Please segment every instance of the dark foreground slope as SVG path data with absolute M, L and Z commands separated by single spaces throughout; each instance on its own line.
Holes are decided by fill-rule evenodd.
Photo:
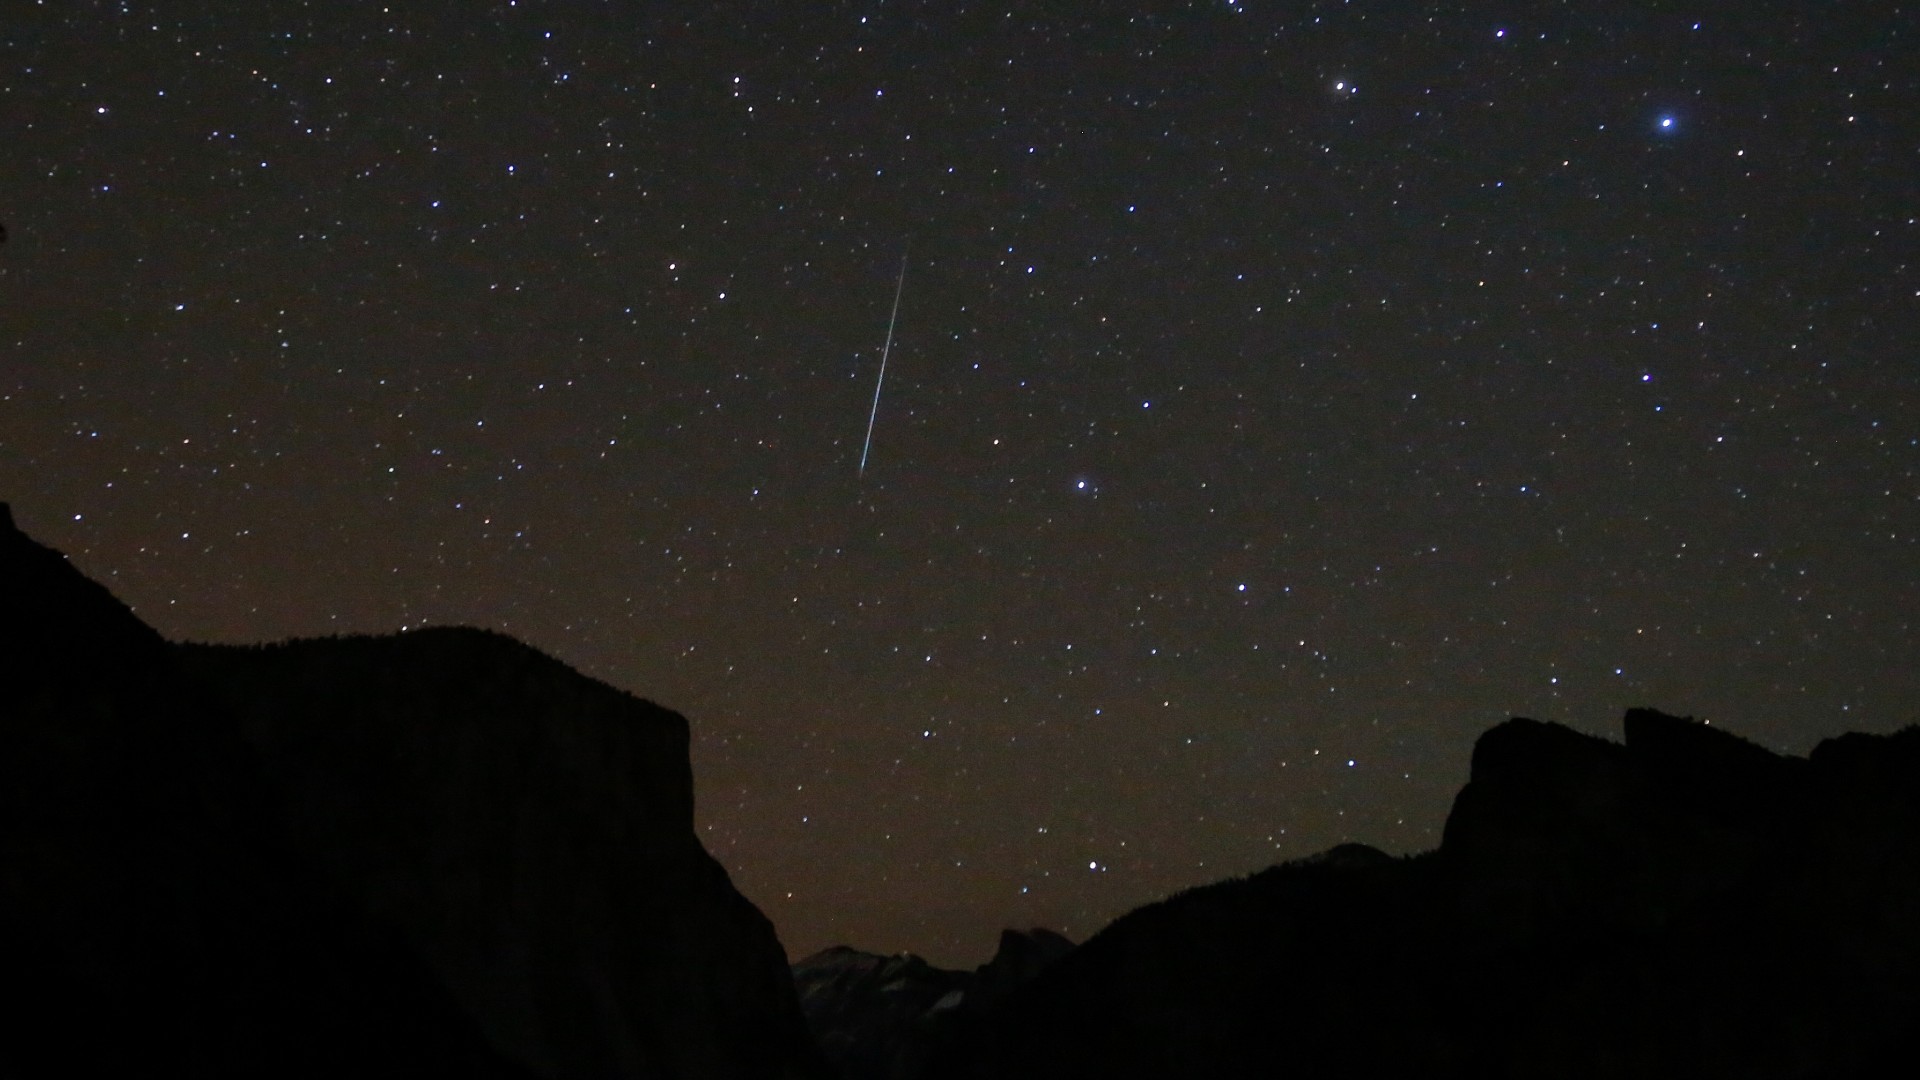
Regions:
M 0 506 L 0 978 L 10 1007 L 0 1011 L 0 1075 L 777 1077 L 816 1071 L 774 933 L 694 840 L 684 720 L 595 683 L 509 640 L 468 631 L 234 651 L 171 646 L 61 557 L 20 534 Z
M 1920 729 L 1888 737 L 1852 735 L 1823 744 L 1807 759 L 1782 758 L 1704 725 L 1639 709 L 1627 715 L 1624 746 L 1522 719 L 1483 735 L 1438 851 L 1401 860 L 1356 845 L 1240 880 L 1197 889 L 1125 916 L 974 1023 L 927 1074 L 938 1077 L 1392 1076 L 1463 1077 L 1797 1077 L 1905 1075 L 1920 1055 Z

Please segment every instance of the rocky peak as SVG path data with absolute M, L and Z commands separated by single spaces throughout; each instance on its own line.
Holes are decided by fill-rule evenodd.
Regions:
M 1010 929 L 1003 930 L 995 953 L 989 961 L 976 970 L 970 993 L 975 1000 L 996 998 L 1007 994 L 1029 981 L 1072 949 L 1073 942 L 1056 932 L 1043 928 L 1033 928 L 1025 931 Z

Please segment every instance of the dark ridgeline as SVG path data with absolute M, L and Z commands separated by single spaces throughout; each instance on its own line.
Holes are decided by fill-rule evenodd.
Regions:
M 1920 1053 L 1920 728 L 1885 737 L 1850 735 L 1821 744 L 1808 759 L 1786 758 L 1694 721 L 1637 709 L 1626 714 L 1624 746 L 1529 720 L 1512 720 L 1483 735 L 1437 851 L 1400 860 L 1354 844 L 1249 877 L 1192 890 L 1126 915 L 949 1038 L 925 1078 L 1326 1077 L 1823 1077 L 1911 1075 Z
M 842 946 L 826 949 L 794 964 L 793 975 L 807 1023 L 827 1059 L 844 1080 L 879 1080 L 920 1075 L 931 1063 L 955 1052 L 949 1041 L 967 1034 L 969 1021 L 976 1013 L 990 1009 L 1074 947 L 1066 937 L 1044 929 L 1003 931 L 996 954 L 988 963 L 971 972 L 935 968 L 913 954 L 884 956 Z
M 463 629 L 236 649 L 169 645 L 99 586 L 17 531 L 0 503 L 0 969 L 12 1005 L 0 1011 L 0 1075 L 813 1077 L 825 1074 L 808 1022 L 848 1080 L 1314 1076 L 1771 1078 L 1906 1075 L 1920 1044 L 1920 730 L 1826 741 L 1806 759 L 1783 758 L 1708 726 L 1639 709 L 1626 715 L 1624 745 L 1521 719 L 1484 734 L 1437 851 L 1399 860 L 1357 844 L 1132 911 L 1078 949 L 1045 932 L 1006 935 L 995 961 L 972 973 L 938 971 L 914 959 L 828 949 L 788 971 L 774 932 L 694 839 L 685 722 L 501 636 Z
M 19 532 L 0 504 L 0 975 L 12 1004 L 0 1012 L 0 1075 L 424 1076 L 773 1078 L 820 1075 L 774 932 L 695 840 L 685 719 L 585 678 L 510 639 L 471 630 L 242 649 L 170 646 L 101 587 Z

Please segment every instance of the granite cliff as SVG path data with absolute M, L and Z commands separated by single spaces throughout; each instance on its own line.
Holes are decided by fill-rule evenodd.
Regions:
M 732 885 L 695 838 L 687 723 L 681 716 L 582 676 L 507 636 L 450 628 L 249 648 L 182 646 L 179 657 L 233 716 L 283 805 L 287 831 L 349 901 L 398 928 L 497 1045 L 545 1076 L 776 1076 L 808 1042 L 773 926 Z
M 0 506 L 0 975 L 17 1007 L 0 1012 L 0 1072 L 9 1075 L 427 1076 L 776 1078 L 820 1075 L 774 931 L 694 838 L 685 719 L 599 683 L 502 636 L 462 629 L 240 649 L 171 645 L 56 553 L 23 536 Z

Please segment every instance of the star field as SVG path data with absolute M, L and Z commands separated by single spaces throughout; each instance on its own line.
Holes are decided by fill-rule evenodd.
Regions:
M 63 550 L 169 637 L 233 642 L 459 623 L 498 628 L 691 719 L 701 836 L 797 956 L 836 942 L 977 964 L 1003 925 L 1047 925 L 1081 938 L 1140 902 L 1354 839 L 1398 852 L 1432 847 L 1479 731 L 1515 713 L 1609 734 L 1630 704 L 1695 714 L 1782 751 L 1920 720 L 1920 74 L 1917 12 L 1899 3 L 1526 6 L 1256 2 L 1023 6 L 753 3 L 700 12 L 615 3 L 129 3 L 25 3 L 1 25 L 0 491 L 27 532 Z M 857 471 L 901 256 L 910 261 L 867 468 Z

